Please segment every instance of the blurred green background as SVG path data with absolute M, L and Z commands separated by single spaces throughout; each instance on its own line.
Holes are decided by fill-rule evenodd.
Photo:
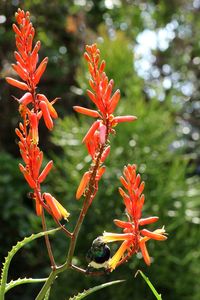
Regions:
M 172 1 L 94 0 L 29 0 L 25 1 L 13 0 L 0 0 L 0 203 L 1 214 L 0 223 L 0 262 L 12 245 L 25 236 L 41 230 L 40 220 L 35 216 L 33 204 L 27 197 L 28 188 L 17 167 L 20 158 L 14 129 L 19 121 L 17 106 L 10 95 L 21 96 L 20 92 L 6 84 L 4 77 L 12 75 L 11 64 L 14 60 L 15 41 L 11 26 L 14 21 L 14 14 L 18 7 L 30 11 L 36 31 L 36 38 L 42 41 L 40 59 L 49 56 L 49 63 L 38 90 L 52 99 L 57 96 L 63 98 L 56 105 L 60 117 L 51 136 L 42 125 L 40 144 L 46 155 L 46 159 L 53 158 L 55 163 L 54 169 L 43 187 L 44 191 L 52 192 L 71 213 L 69 228 L 73 227 L 81 207 L 81 202 L 74 201 L 74 195 L 80 179 L 90 162 L 81 140 L 91 123 L 91 119 L 74 115 L 72 111 L 72 105 L 92 106 L 86 95 L 88 74 L 87 67 L 82 58 L 85 44 L 97 42 L 103 57 L 107 63 L 106 71 L 109 77 L 114 79 L 116 88 L 120 88 L 122 96 L 118 109 L 118 114 L 132 114 L 138 116 L 138 121 L 132 124 L 121 124 L 116 129 L 118 134 L 111 139 L 112 151 L 106 162 L 107 172 L 100 183 L 98 195 L 82 227 L 75 254 L 75 263 L 86 268 L 85 255 L 93 240 L 104 231 L 117 231 L 111 220 L 124 217 L 124 207 L 117 191 L 120 176 L 124 165 L 128 163 L 136 163 L 146 185 L 145 191 L 146 199 L 143 216 L 159 215 L 158 225 L 152 225 L 152 229 L 165 224 L 169 237 L 166 242 L 149 241 L 149 251 L 153 261 L 152 266 L 147 268 L 139 255 L 108 276 L 96 278 L 85 277 L 81 274 L 71 271 L 62 274 L 55 283 L 50 299 L 64 300 L 81 291 L 97 284 L 116 279 L 126 279 L 125 283 L 100 291 L 88 299 L 121 299 L 150 300 L 155 299 L 141 277 L 133 278 L 139 268 L 147 275 L 165 300 L 200 300 L 200 181 L 200 150 L 199 146 L 200 86 L 200 0 L 170 0 Z M 40 277 L 47 276 L 50 270 L 44 241 L 39 239 L 20 251 L 13 261 L 10 270 L 10 278 L 14 279 L 25 276 Z M 32 300 L 40 289 L 40 285 L 23 285 L 9 292 L 6 299 Z M 66 256 L 68 241 L 60 232 L 52 240 L 55 257 L 59 263 L 63 263 Z M 48 220 L 50 228 L 55 225 Z

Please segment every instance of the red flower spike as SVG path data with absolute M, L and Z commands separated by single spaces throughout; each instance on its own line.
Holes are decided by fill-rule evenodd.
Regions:
M 142 210 L 145 198 L 142 193 L 144 188 L 144 182 L 140 183 L 141 179 L 139 173 L 136 177 L 136 165 L 129 165 L 123 170 L 124 177 L 120 176 L 120 180 L 127 191 L 127 193 L 121 188 L 119 188 L 120 195 L 122 196 L 126 209 L 128 221 L 114 220 L 114 223 L 119 227 L 123 229 L 123 234 L 119 234 L 111 233 L 104 232 L 102 239 L 106 243 L 120 240 L 124 241 L 116 253 L 109 262 L 110 269 L 113 270 L 122 263 L 126 261 L 129 257 L 136 253 L 140 250 L 146 264 L 150 265 L 151 262 L 146 245 L 146 242 L 151 239 L 162 241 L 167 239 L 166 233 L 164 227 L 160 229 L 157 229 L 152 232 L 146 229 L 140 229 L 140 226 L 145 225 L 156 222 L 158 219 L 158 217 L 141 218 Z
M 98 128 L 97 123 L 93 123 L 91 127 L 86 135 L 83 140 L 86 144 L 88 152 L 92 157 L 94 161 L 98 156 L 99 151 L 102 146 L 106 145 L 109 138 L 109 134 L 113 134 L 116 132 L 113 128 L 119 123 L 127 121 L 132 121 L 136 120 L 136 116 L 128 116 L 114 117 L 112 114 L 116 108 L 120 98 L 120 92 L 118 89 L 112 96 L 112 91 L 114 83 L 113 79 L 109 80 L 104 71 L 106 65 L 105 61 L 100 59 L 100 51 L 95 43 L 91 45 L 86 45 L 86 52 L 84 53 L 84 57 L 88 63 L 88 67 L 91 78 L 89 80 L 89 84 L 92 90 L 87 90 L 87 93 L 90 99 L 93 103 L 96 106 L 97 110 L 90 110 L 78 106 L 74 107 L 74 110 L 80 113 L 101 119 L 101 121 L 97 120 L 102 124 Z M 96 131 L 99 137 L 97 143 L 97 138 L 95 137 Z M 92 139 L 96 139 L 93 143 Z M 101 159 L 102 163 L 105 159 Z
M 20 99 L 13 97 L 19 104 L 19 111 L 23 120 L 23 121 L 15 131 L 20 140 L 18 144 L 22 158 L 25 163 L 25 168 L 21 163 L 19 166 L 20 170 L 23 174 L 30 188 L 34 189 L 34 199 L 36 202 L 36 212 L 38 216 L 41 216 L 43 207 L 43 199 L 39 197 L 41 189 L 40 184 L 43 182 L 54 164 L 51 160 L 40 174 L 40 170 L 43 160 L 43 155 L 38 146 L 39 137 L 38 130 L 38 126 L 42 115 L 46 125 L 50 131 L 53 127 L 53 123 L 52 118 L 57 118 L 58 116 L 56 111 L 53 106 L 57 99 L 57 98 L 50 102 L 48 100 L 45 95 L 37 94 L 36 90 L 36 86 L 39 82 L 46 68 L 48 58 L 44 58 L 37 68 L 39 57 L 38 53 L 41 45 L 40 40 L 33 46 L 33 40 L 35 33 L 35 31 L 29 17 L 29 13 L 19 9 L 15 15 L 17 24 L 13 24 L 13 28 L 15 35 L 17 51 L 14 52 L 16 63 L 12 65 L 13 68 L 24 82 L 19 81 L 10 77 L 5 78 L 8 83 L 22 90 L 27 91 Z M 58 213 L 54 212 L 57 218 L 66 217 L 70 215 L 54 197 L 50 206 L 44 205 L 48 213 L 57 209 L 58 209 Z M 52 207 L 55 203 L 55 208 Z

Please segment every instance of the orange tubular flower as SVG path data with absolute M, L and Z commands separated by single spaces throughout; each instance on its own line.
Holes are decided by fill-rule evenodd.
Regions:
M 37 86 L 47 66 L 48 58 L 44 58 L 37 68 L 39 57 L 38 53 L 41 45 L 40 41 L 38 41 L 33 48 L 33 39 L 35 34 L 35 30 L 30 20 L 30 13 L 19 9 L 15 15 L 17 24 L 13 24 L 13 29 L 15 33 L 17 50 L 15 53 L 16 64 L 11 65 L 21 79 L 21 81 L 8 77 L 6 79 L 9 84 L 18 88 L 21 90 L 26 92 L 20 99 L 14 98 L 19 104 L 19 111 L 23 120 L 23 121 L 15 131 L 20 140 L 18 144 L 20 149 L 21 156 L 24 161 L 25 165 L 20 164 L 19 167 L 29 185 L 33 190 L 33 198 L 36 203 L 36 212 L 39 217 L 42 213 L 42 206 L 50 213 L 53 214 L 54 210 L 52 209 L 53 205 L 58 209 L 59 213 L 56 215 L 58 220 L 62 217 L 66 217 L 68 215 L 59 204 L 57 200 L 53 200 L 45 204 L 44 199 L 41 195 L 41 189 L 40 185 L 45 179 L 52 168 L 54 162 L 50 161 L 41 173 L 41 168 L 43 160 L 43 154 L 38 145 L 39 141 L 39 135 L 38 130 L 39 122 L 42 115 L 46 125 L 49 130 L 52 130 L 53 126 L 53 119 L 58 118 L 57 113 L 53 106 L 57 99 L 57 98 L 50 102 L 45 95 L 36 93 Z
M 70 214 L 68 212 L 53 196 L 49 193 L 44 193 L 43 196 L 44 200 L 46 201 L 47 205 L 49 208 L 53 217 L 59 221 L 60 220 L 63 218 L 67 220 Z
M 123 233 L 119 234 L 104 232 L 102 239 L 105 243 L 117 241 L 124 241 L 120 247 L 111 259 L 109 263 L 110 269 L 113 270 L 118 266 L 129 259 L 129 257 L 136 253 L 140 250 L 146 264 L 150 265 L 151 262 L 146 245 L 146 242 L 151 239 L 162 241 L 167 239 L 166 234 L 164 227 L 157 229 L 152 232 L 146 229 L 140 229 L 140 226 L 153 223 L 157 221 L 158 217 L 141 218 L 143 203 L 144 205 L 144 196 L 142 193 L 144 189 L 144 182 L 141 182 L 140 174 L 136 175 L 136 165 L 132 165 L 128 164 L 130 165 L 124 167 L 123 177 L 122 175 L 120 179 L 122 184 L 127 191 L 127 193 L 121 188 L 119 188 L 119 192 L 123 199 L 126 209 L 128 221 L 114 220 L 114 223 L 119 227 L 123 229 Z

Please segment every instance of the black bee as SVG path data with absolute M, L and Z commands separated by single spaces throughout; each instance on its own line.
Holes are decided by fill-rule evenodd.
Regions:
M 88 266 L 87 271 L 89 272 L 91 268 L 94 269 L 99 269 L 104 268 L 106 271 L 108 268 L 108 264 L 110 257 L 110 248 L 102 241 L 101 237 L 97 237 L 93 242 L 91 247 L 86 256 L 86 259 L 88 263 Z

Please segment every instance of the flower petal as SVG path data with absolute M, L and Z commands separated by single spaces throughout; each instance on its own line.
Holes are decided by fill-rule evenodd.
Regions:
M 79 106 L 73 106 L 73 108 L 76 112 L 86 115 L 97 118 L 100 117 L 101 117 L 99 113 L 97 112 L 99 111 L 89 109 Z
M 158 240 L 162 241 L 160 240 L 165 240 L 168 238 L 163 234 L 157 233 L 156 231 L 152 232 L 146 229 L 143 229 L 140 231 L 143 236 L 146 236 L 152 239 Z
M 126 250 L 129 249 L 130 242 L 126 240 L 126 241 L 123 242 L 117 251 L 111 259 L 110 258 L 109 265 L 110 269 L 113 270 L 115 269 L 118 263 L 123 256 Z
M 139 242 L 141 252 L 145 262 L 148 266 L 151 264 L 151 260 L 146 246 L 145 241 L 144 242 L 143 240 Z
M 107 243 L 117 241 L 132 240 L 134 236 L 133 235 L 132 233 L 128 233 L 120 234 L 114 233 L 104 232 L 102 237 L 101 237 L 104 242 Z

